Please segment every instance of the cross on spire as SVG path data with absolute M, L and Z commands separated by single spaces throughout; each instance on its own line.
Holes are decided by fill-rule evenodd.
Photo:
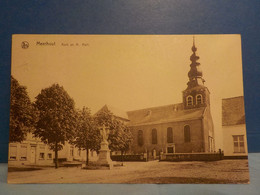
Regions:
M 200 68 L 200 63 L 198 62 L 199 58 L 196 53 L 197 49 L 195 45 L 195 36 L 193 36 L 193 44 L 191 49 L 193 53 L 192 54 L 190 57 L 191 62 L 190 67 L 190 71 L 188 73 L 189 80 L 188 85 L 189 87 L 194 86 L 199 83 L 202 83 L 197 81 L 200 80 L 201 80 L 203 85 L 204 81 L 204 79 L 202 77 L 202 72 Z

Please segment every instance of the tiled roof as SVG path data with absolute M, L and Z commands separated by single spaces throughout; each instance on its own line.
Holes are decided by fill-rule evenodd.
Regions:
M 131 111 L 127 112 L 128 116 L 128 118 L 130 121 L 129 125 L 132 126 L 142 125 L 157 124 L 169 122 L 173 122 L 189 120 L 197 119 L 202 117 L 204 113 L 205 107 L 184 110 L 183 108 L 183 104 L 181 103 L 179 104 L 175 104 L 157 107 L 148 108 L 139 110 Z
M 245 124 L 245 118 L 244 101 L 244 97 L 242 96 L 238 96 L 240 97 L 236 97 L 230 98 L 222 99 L 222 124 L 223 126 L 232 125 Z
M 114 116 L 124 119 L 128 120 L 128 117 L 126 112 L 112 106 L 108 105 L 104 105 L 95 115 L 101 111 L 102 110 L 109 110 Z

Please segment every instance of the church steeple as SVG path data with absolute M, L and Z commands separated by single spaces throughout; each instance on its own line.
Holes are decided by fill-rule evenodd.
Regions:
M 191 109 L 196 108 L 209 106 L 210 102 L 209 95 L 209 91 L 205 85 L 204 87 L 204 82 L 206 81 L 202 78 L 203 74 L 202 72 L 200 63 L 198 62 L 199 58 L 196 53 L 197 49 L 195 45 L 195 40 L 193 36 L 193 44 L 191 50 L 192 50 L 192 54 L 190 57 L 191 62 L 190 67 L 190 69 L 188 73 L 189 81 L 188 81 L 186 90 L 183 91 L 183 97 L 184 109 Z
M 195 39 L 193 36 L 193 45 L 191 49 L 193 53 L 192 54 L 190 57 L 191 62 L 190 67 L 190 71 L 188 72 L 189 82 L 186 84 L 188 84 L 188 88 L 194 87 L 198 85 L 204 85 L 205 80 L 202 78 L 203 74 L 202 72 L 200 63 L 198 62 L 199 58 L 196 54 L 197 49 L 195 45 Z

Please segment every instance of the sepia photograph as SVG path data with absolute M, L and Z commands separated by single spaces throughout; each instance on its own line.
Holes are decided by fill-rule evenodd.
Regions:
M 248 154 L 243 89 L 243 75 L 241 47 L 241 36 L 237 34 L 196 35 L 50 35 L 18 34 L 12 37 L 10 120 L 10 129 L 8 163 L 8 183 L 114 183 L 137 184 L 249 184 Z

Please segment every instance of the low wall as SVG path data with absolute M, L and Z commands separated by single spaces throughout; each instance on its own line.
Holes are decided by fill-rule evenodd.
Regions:
M 123 161 L 147 161 L 147 156 L 144 154 L 139 154 L 135 155 L 123 155 Z M 122 161 L 122 156 L 120 155 L 111 155 L 111 160 L 114 161 Z
M 248 156 L 246 155 L 242 155 L 238 156 L 224 156 L 224 159 L 248 159 Z
M 223 151 L 219 153 L 183 153 L 165 154 L 161 154 L 160 157 L 160 161 L 215 161 L 224 159 Z

